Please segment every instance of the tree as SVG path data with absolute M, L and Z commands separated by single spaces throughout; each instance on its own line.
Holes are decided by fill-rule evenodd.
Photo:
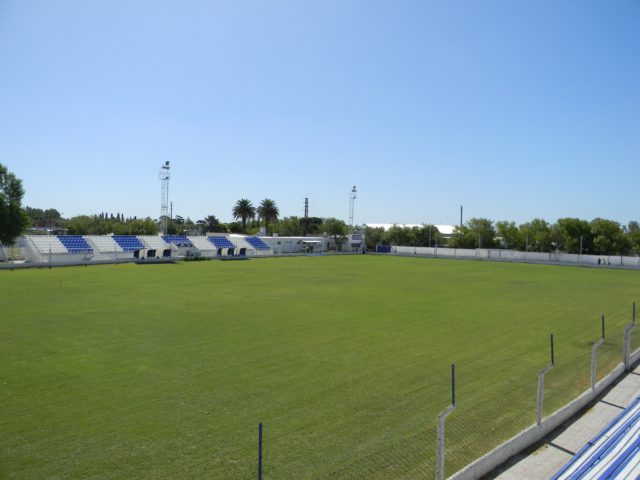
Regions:
M 389 245 L 398 246 L 410 246 L 411 241 L 410 238 L 410 229 L 406 228 L 393 224 L 385 233 L 385 238 Z
M 301 224 L 301 219 L 295 216 L 290 217 L 286 217 L 280 220 L 279 220 L 277 228 L 280 236 L 303 236 L 304 232 L 303 228 Z
M 521 236 L 525 239 L 525 244 L 527 251 L 547 252 L 550 251 L 551 245 L 551 239 L 550 235 L 551 231 L 549 223 L 542 219 L 535 219 L 530 222 L 523 224 L 519 227 Z
M 629 252 L 631 246 L 629 240 L 625 235 L 619 223 L 614 221 L 600 218 L 596 218 L 590 222 L 591 232 L 593 239 L 593 253 L 605 255 L 622 255 Z
M 630 221 L 627 228 L 626 236 L 629 242 L 630 246 L 634 253 L 640 253 L 640 224 L 636 221 Z
M 558 248 L 565 252 L 575 254 L 592 252 L 592 237 L 590 224 L 585 220 L 574 218 L 561 218 L 552 226 L 551 231 L 552 241 L 556 243 Z
M 233 217 L 237 220 L 241 220 L 242 224 L 242 231 L 245 232 L 247 220 L 253 220 L 256 216 L 256 209 L 250 200 L 243 198 L 236 202 L 232 210 Z
M 8 245 L 13 243 L 15 239 L 25 231 L 29 224 L 29 220 L 25 210 L 22 209 L 21 203 L 24 192 L 21 181 L 13 173 L 9 172 L 7 168 L 0 164 L 0 242 Z
M 274 200 L 266 198 L 261 201 L 260 206 L 256 209 L 259 219 L 263 222 L 268 235 L 268 227 L 270 223 L 277 221 L 279 214 L 279 210 Z
M 327 218 L 323 220 L 322 228 L 323 232 L 333 236 L 336 247 L 337 250 L 341 250 L 341 245 L 343 240 L 345 239 L 348 232 L 348 227 L 344 221 L 334 218 Z
M 320 233 L 322 222 L 323 224 L 323 219 L 318 217 L 304 217 L 299 220 L 303 232 L 302 235 L 312 234 L 316 234 Z
M 477 245 L 477 239 L 474 239 L 466 225 L 462 225 L 460 226 L 455 226 L 453 233 L 448 243 L 449 247 L 454 248 L 475 248 Z
M 33 208 L 26 206 L 25 210 L 30 220 L 30 225 L 37 227 L 51 227 L 55 223 L 59 223 L 62 219 L 60 212 L 57 210 L 52 208 L 45 210 L 37 208 Z
M 521 248 L 523 244 L 519 229 L 513 221 L 500 221 L 496 223 L 496 233 L 503 247 L 507 249 L 517 250 Z
M 455 228 L 450 243 L 451 247 L 462 248 L 493 248 L 496 244 L 496 233 L 491 220 L 484 218 L 471 218 L 466 225 Z
M 423 247 L 429 247 L 443 243 L 443 238 L 438 229 L 433 225 L 424 224 L 420 227 L 414 227 L 407 230 L 409 230 L 410 246 Z
M 240 222 L 232 222 L 227 224 L 227 228 L 230 233 L 241 233 L 245 232 L 244 228 Z
M 200 226 L 203 234 L 206 234 L 208 232 L 222 232 L 227 233 L 227 227 L 219 221 L 215 215 L 209 215 L 203 219 L 197 222 Z
M 375 251 L 376 245 L 388 245 L 385 238 L 385 232 L 384 228 L 380 227 L 373 228 L 366 226 L 365 229 L 365 239 L 368 251 L 369 250 Z

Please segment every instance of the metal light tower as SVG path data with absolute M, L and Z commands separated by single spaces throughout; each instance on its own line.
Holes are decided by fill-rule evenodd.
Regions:
M 354 210 L 354 205 L 356 197 L 357 192 L 357 188 L 354 184 L 350 193 L 349 200 L 350 198 L 349 209 L 349 224 L 352 228 L 353 226 Z
M 167 235 L 167 226 L 169 215 L 169 190 L 170 168 L 170 164 L 168 160 L 162 166 L 159 173 L 159 178 L 161 181 L 161 205 L 160 228 L 163 235 Z

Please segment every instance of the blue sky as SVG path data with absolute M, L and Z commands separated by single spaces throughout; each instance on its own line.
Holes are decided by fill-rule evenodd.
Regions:
M 198 220 L 209 214 L 230 222 L 232 205 L 240 198 L 276 200 L 282 216 L 302 215 L 304 198 L 309 197 L 310 215 L 347 219 L 351 186 L 358 188 L 354 219 L 355 223 L 458 223 L 460 205 L 464 205 L 465 220 L 473 216 L 522 222 L 538 217 L 553 221 L 561 217 L 605 217 L 625 223 L 640 218 L 640 4 L 637 0 L 603 1 L 300 1 L 61 1 L 0 0 L 0 161 L 24 181 L 26 206 L 59 209 L 66 217 L 103 211 L 156 218 L 160 212 L 159 167 L 168 160 L 172 166 L 170 193 L 174 214 Z

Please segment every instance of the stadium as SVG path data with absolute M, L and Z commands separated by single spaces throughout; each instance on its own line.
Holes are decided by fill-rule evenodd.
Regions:
M 2 350 L 4 411 L 1 461 L 10 477 L 189 478 L 406 478 L 466 479 L 491 478 L 633 478 L 637 473 L 640 384 L 632 383 L 640 358 L 640 343 L 635 332 L 640 256 L 450 247 L 463 226 L 374 225 L 352 226 L 356 186 L 350 194 L 350 228 L 346 233 L 296 236 L 226 233 L 169 233 L 168 161 L 161 170 L 160 234 L 78 234 L 35 228 L 0 252 L 4 342 Z M 366 232 L 428 230 L 428 246 L 380 245 L 368 249 Z
M 640 479 L 640 332 L 637 326 L 640 285 L 640 192 L 637 175 L 639 152 L 640 2 L 368 1 L 231 1 L 61 2 L 7 0 L 0 3 L 0 336 L 0 479 L 431 480 Z
M 209 236 L 24 236 L 26 263 L 4 263 L 0 278 L 2 286 L 4 399 L 2 461 L 6 472 L 26 477 L 103 478 L 253 478 L 260 467 L 260 478 L 478 478 L 491 472 L 521 450 L 534 444 L 597 399 L 640 360 L 632 303 L 640 285 L 635 268 L 589 268 L 564 262 L 549 266 L 549 257 L 522 262 L 503 251 L 500 258 L 480 251 L 451 253 L 397 247 L 387 254 L 305 252 L 303 243 L 291 238 L 290 250 L 273 251 L 279 237 Z M 252 260 L 247 262 L 188 262 L 195 258 Z M 549 360 L 549 334 L 555 337 L 555 359 Z M 258 467 L 258 430 L 260 426 L 260 463 Z M 544 375 L 540 392 L 540 372 L 553 365 Z M 598 345 L 594 363 L 591 346 Z

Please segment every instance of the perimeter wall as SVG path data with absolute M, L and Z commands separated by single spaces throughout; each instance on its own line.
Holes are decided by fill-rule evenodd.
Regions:
M 533 263 L 576 265 L 607 266 L 634 268 L 640 268 L 640 257 L 597 255 L 584 255 L 555 252 L 546 253 L 538 252 L 527 252 L 499 249 L 464 249 L 433 247 L 423 247 L 391 246 L 391 253 L 422 256 L 436 258 L 454 258 Z

